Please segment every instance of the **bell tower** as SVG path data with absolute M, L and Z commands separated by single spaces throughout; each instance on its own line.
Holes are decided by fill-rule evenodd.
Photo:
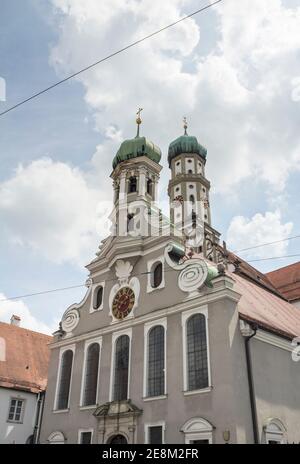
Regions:
M 220 234 L 211 227 L 211 213 L 209 196 L 210 190 L 210 183 L 205 174 L 205 169 L 207 157 L 207 149 L 200 144 L 195 136 L 189 135 L 187 131 L 188 127 L 186 117 L 183 121 L 184 134 L 169 144 L 168 157 L 168 161 L 171 172 L 171 179 L 169 183 L 168 192 L 170 200 L 170 215 L 171 221 L 177 230 L 181 231 L 188 245 L 192 246 L 198 252 L 208 255 L 207 250 L 209 243 L 218 244 L 219 240 Z
M 159 163 L 161 158 L 161 150 L 152 142 L 145 137 L 140 135 L 140 127 L 142 123 L 141 114 L 142 109 L 140 108 L 137 113 L 136 124 L 137 122 L 137 133 L 135 138 L 123 141 L 116 155 L 113 160 L 113 171 L 110 177 L 113 179 L 114 197 L 114 235 L 118 237 L 144 237 L 150 235 L 150 231 L 149 210 L 151 213 L 151 206 L 157 202 L 158 198 L 158 188 L 159 174 L 162 168 Z

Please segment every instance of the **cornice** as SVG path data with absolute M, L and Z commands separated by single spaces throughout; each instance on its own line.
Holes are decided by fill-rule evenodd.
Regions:
M 121 330 L 125 330 L 131 327 L 147 323 L 148 322 L 175 314 L 187 310 L 197 308 L 221 300 L 228 300 L 237 303 L 241 295 L 229 288 L 223 287 L 225 288 L 214 290 L 208 290 L 208 292 L 199 296 L 199 297 L 192 299 L 188 299 L 177 305 L 163 308 L 155 310 L 148 314 L 136 317 L 127 321 L 126 320 L 119 323 L 115 323 L 111 325 L 86 333 L 70 338 L 55 342 L 49 346 L 52 349 L 78 342 L 91 338 L 106 335 Z

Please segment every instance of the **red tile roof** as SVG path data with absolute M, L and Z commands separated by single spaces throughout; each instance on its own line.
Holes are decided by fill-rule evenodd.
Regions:
M 0 353 L 0 387 L 10 388 L 37 393 L 46 389 L 47 382 L 47 377 L 49 358 L 49 350 L 48 345 L 51 341 L 52 337 L 47 335 L 32 331 L 13 325 L 0 322 L 0 345 L 3 346 L 3 338 L 5 347 L 4 353 Z
M 251 281 L 244 278 L 238 274 L 229 272 L 230 277 L 235 281 L 234 290 L 242 295 L 238 303 L 238 308 L 241 318 L 255 323 L 260 327 L 291 339 L 296 336 L 300 336 L 300 311 L 291 304 L 269 291 Z
M 226 275 L 230 276 L 235 282 L 233 289 L 241 295 L 238 305 L 238 310 L 241 318 L 254 323 L 259 327 L 290 339 L 300 335 L 300 311 L 287 301 L 285 298 L 274 285 L 268 275 L 263 274 L 245 261 L 231 252 L 226 251 L 228 264 L 234 264 L 235 269 L 234 273 L 227 269 Z M 198 258 L 203 259 L 203 255 L 193 254 L 192 259 Z M 207 261 L 209 265 L 215 265 L 213 262 Z M 218 248 L 223 251 L 222 247 Z
M 276 289 L 289 301 L 293 301 L 300 300 L 300 262 L 281 268 L 266 274 L 267 277 Z

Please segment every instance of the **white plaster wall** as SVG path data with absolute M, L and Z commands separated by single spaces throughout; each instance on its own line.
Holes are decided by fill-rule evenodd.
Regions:
M 0 387 L 0 444 L 24 444 L 30 435 L 32 435 L 34 426 L 36 409 L 37 396 L 36 394 L 28 393 Z M 25 399 L 25 406 L 23 418 L 23 423 L 17 423 L 7 422 L 10 400 L 11 397 L 16 398 Z

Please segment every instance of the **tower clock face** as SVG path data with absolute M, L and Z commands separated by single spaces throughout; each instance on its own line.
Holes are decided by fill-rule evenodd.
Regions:
M 128 316 L 132 310 L 135 302 L 135 295 L 133 290 L 129 287 L 123 287 L 118 291 L 113 300 L 112 309 L 113 316 L 117 319 L 122 320 Z

